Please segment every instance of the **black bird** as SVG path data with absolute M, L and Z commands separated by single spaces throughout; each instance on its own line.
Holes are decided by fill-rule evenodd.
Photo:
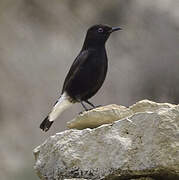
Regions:
M 102 25 L 98 24 L 100 25 L 95 25 L 89 28 L 82 48 L 79 54 L 74 61 L 66 77 L 60 97 L 55 104 L 51 111 L 41 124 L 40 127 L 43 131 L 48 131 L 54 121 L 65 109 L 69 108 L 72 104 L 77 102 L 81 103 L 85 110 L 88 110 L 84 104 L 84 101 L 90 105 L 94 108 L 96 107 L 92 103 L 88 101 L 91 97 L 95 95 L 102 85 L 105 79 L 107 71 L 108 65 L 108 61 L 105 47 L 105 43 L 109 37 L 112 32 L 122 29 L 119 27 L 111 27 L 106 25 Z

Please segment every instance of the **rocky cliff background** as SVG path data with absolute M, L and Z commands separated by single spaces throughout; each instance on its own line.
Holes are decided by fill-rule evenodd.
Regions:
M 38 127 L 43 118 L 44 118 L 59 95 L 62 87 L 64 78 L 72 62 L 82 46 L 86 30 L 90 26 L 97 23 L 103 23 L 113 25 L 111 26 L 120 25 L 125 29 L 119 33 L 113 34 L 107 44 L 109 63 L 109 70 L 108 75 L 103 87 L 98 94 L 91 100 L 97 104 L 108 104 L 113 103 L 127 106 L 132 104 L 141 99 L 146 98 L 160 102 L 179 103 L 179 88 L 178 84 L 179 80 L 179 53 L 178 49 L 179 41 L 179 0 L 158 0 L 154 1 L 146 0 L 100 0 L 96 1 L 72 0 L 0 0 L 0 80 L 1 84 L 0 89 L 0 147 L 0 156 L 1 160 L 0 167 L 1 180 L 39 179 L 34 174 L 32 167 L 34 159 L 33 160 L 32 149 L 43 141 L 49 136 L 64 129 L 66 121 L 72 119 L 82 109 L 80 105 L 76 105 L 68 112 L 64 113 L 48 133 L 44 134 Z

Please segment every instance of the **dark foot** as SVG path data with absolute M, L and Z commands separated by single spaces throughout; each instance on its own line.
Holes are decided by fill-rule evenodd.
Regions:
M 78 113 L 79 115 L 84 114 L 82 113 L 86 111 L 82 111 Z
M 93 108 L 89 109 L 90 110 L 101 106 L 103 105 L 97 105 L 97 106 L 93 104 L 87 100 L 83 101 L 87 103 Z
M 78 113 L 79 115 L 83 114 L 83 112 L 89 111 L 96 108 L 103 106 L 101 105 L 97 105 L 97 106 L 90 108 L 87 109 L 86 107 L 85 111 L 82 111 Z
M 84 101 L 85 102 L 91 106 L 93 108 L 87 108 L 83 102 L 83 101 L 80 101 L 81 104 L 85 110 L 86 111 L 87 111 L 103 106 L 101 105 L 96 106 L 87 100 Z M 84 112 L 79 112 L 79 115 L 83 113 Z

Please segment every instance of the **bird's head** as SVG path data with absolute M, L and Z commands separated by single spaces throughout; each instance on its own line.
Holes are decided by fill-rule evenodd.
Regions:
M 88 29 L 85 40 L 84 45 L 88 47 L 90 46 L 90 47 L 92 46 L 93 47 L 105 45 L 105 43 L 109 37 L 112 32 L 117 31 L 122 29 L 119 27 L 112 27 L 105 25 L 97 24 L 99 25 L 94 25 Z

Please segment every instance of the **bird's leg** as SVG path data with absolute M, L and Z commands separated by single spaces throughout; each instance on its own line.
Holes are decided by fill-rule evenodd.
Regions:
M 80 101 L 81 104 L 85 110 L 86 111 L 88 111 L 87 107 L 84 105 L 83 101 Z
M 96 106 L 87 100 L 85 100 L 85 102 L 94 108 L 96 107 Z
M 102 105 L 96 106 L 87 100 L 84 101 L 85 102 L 91 106 L 93 107 L 89 109 L 88 109 L 83 102 L 83 101 L 80 101 L 81 104 L 85 110 L 86 111 L 91 110 L 97 107 L 100 107 Z M 82 112 L 78 113 L 80 114 L 84 113 Z
M 84 101 L 93 107 L 90 109 L 89 110 L 102 106 L 100 105 L 96 106 L 87 100 Z

